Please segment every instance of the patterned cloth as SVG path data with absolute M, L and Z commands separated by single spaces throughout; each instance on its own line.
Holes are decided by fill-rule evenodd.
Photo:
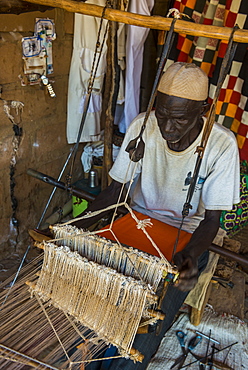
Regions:
M 225 230 L 229 236 L 236 234 L 239 231 L 248 223 L 248 173 L 241 173 L 240 178 L 240 203 L 234 205 L 232 210 L 228 211 L 223 211 L 220 220 L 220 224 L 221 228 Z
M 248 103 L 247 99 L 248 95 L 248 59 L 247 44 L 239 43 L 232 64 L 230 71 L 226 78 L 220 93 L 216 114 L 216 121 L 230 129 L 236 134 L 241 160 L 248 160 Z M 174 61 L 193 62 L 204 70 L 208 75 L 210 79 L 209 103 L 212 102 L 218 79 L 221 63 L 226 51 L 228 42 L 210 38 L 189 36 L 179 34 L 177 38 L 176 45 L 169 58 Z M 186 15 L 190 16 L 191 20 L 197 23 L 219 26 L 223 26 L 233 28 L 237 23 L 241 29 L 248 29 L 248 8 L 246 0 L 175 0 L 173 6 Z

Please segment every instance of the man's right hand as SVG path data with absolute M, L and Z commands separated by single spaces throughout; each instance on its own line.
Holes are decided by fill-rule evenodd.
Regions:
M 175 286 L 179 289 L 186 292 L 191 290 L 192 289 L 193 289 L 197 282 L 198 278 L 198 266 L 197 259 L 193 258 L 188 251 L 183 250 L 175 254 L 174 258 L 174 262 L 177 267 L 179 272 L 179 275 L 178 284 Z

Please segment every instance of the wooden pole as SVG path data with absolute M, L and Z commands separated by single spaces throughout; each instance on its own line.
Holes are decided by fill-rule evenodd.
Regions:
M 107 43 L 107 68 L 105 82 L 105 87 L 103 97 L 102 113 L 101 120 L 104 125 L 104 151 L 103 160 L 102 181 L 101 186 L 102 190 L 106 188 L 110 183 L 111 179 L 108 174 L 113 164 L 112 150 L 113 136 L 113 130 L 115 110 L 118 95 L 119 85 L 119 69 L 117 51 L 117 37 L 118 23 L 111 21 L 109 24 L 109 31 Z M 118 0 L 114 0 L 113 5 L 114 9 L 120 5 Z
M 104 18 L 108 20 L 138 26 L 159 30 L 169 30 L 172 19 L 159 16 L 151 16 L 141 15 L 114 9 L 107 8 L 105 13 Z M 181 33 L 193 36 L 199 36 L 214 38 L 214 39 L 229 40 L 232 29 L 225 27 L 220 27 L 216 26 L 199 24 L 180 20 L 176 21 L 174 32 Z M 78 13 L 98 17 L 102 17 L 103 7 L 91 4 L 84 3 L 73 0 L 28 0 L 28 2 L 32 3 L 61 8 L 69 12 Z M 234 39 L 235 42 L 248 43 L 248 30 L 244 30 L 240 29 L 235 32 Z

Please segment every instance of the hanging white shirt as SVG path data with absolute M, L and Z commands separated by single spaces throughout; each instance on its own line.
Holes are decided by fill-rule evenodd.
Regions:
M 95 47 L 97 39 L 99 26 L 102 19 L 75 13 L 73 50 L 69 78 L 67 111 L 67 140 L 69 144 L 76 142 L 84 108 L 85 95 L 87 91 L 88 83 L 94 56 Z M 86 118 L 80 142 L 96 141 L 100 140 L 100 125 L 101 103 L 101 94 L 106 66 L 106 52 L 107 48 L 105 42 L 97 71 L 90 102 L 90 106 Z M 88 2 L 96 5 L 105 6 L 105 0 L 93 0 Z M 107 21 L 103 19 L 103 26 L 101 32 L 101 41 L 106 27 Z M 97 52 L 97 58 L 100 55 Z

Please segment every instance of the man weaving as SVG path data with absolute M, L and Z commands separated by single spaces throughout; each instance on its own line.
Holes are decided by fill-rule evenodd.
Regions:
M 205 268 L 208 258 L 207 248 L 212 242 L 218 231 L 221 211 L 231 209 L 234 204 L 239 202 L 239 159 L 235 137 L 229 130 L 217 124 L 213 126 L 202 161 L 191 203 L 192 207 L 183 223 L 180 237 L 174 257 L 172 253 L 182 218 L 182 212 L 196 160 L 196 149 L 200 144 L 204 124 L 206 120 L 203 116 L 209 107 L 205 102 L 208 96 L 208 76 L 194 64 L 177 62 L 171 65 L 164 74 L 159 85 L 155 112 L 151 113 L 142 137 L 145 144 L 144 156 L 137 164 L 130 161 L 126 148 L 131 140 L 138 136 L 143 122 L 143 114 L 139 115 L 131 124 L 126 134 L 119 154 L 110 172 L 110 176 L 113 180 L 110 186 L 101 193 L 87 210 L 93 211 L 117 203 L 122 184 L 131 181 L 136 166 L 131 196 L 131 206 L 139 219 L 151 219 L 153 226 L 148 231 L 167 259 L 172 260 L 177 266 L 180 273 L 178 285 L 169 287 L 161 309 L 166 315 L 162 325 L 150 328 L 148 334 L 138 334 L 133 346 L 145 355 L 143 362 L 135 364 L 130 360 L 123 359 L 113 360 L 110 369 L 145 369 L 156 350 L 188 293 L 194 286 L 201 271 Z M 152 247 L 146 247 L 141 231 L 134 226 L 129 227 L 128 215 L 116 221 L 116 234 L 122 243 L 156 254 Z M 73 223 L 77 226 L 87 228 L 92 220 L 88 219 Z M 101 365 L 97 362 L 89 364 L 89 369 L 99 369 Z M 112 236 L 103 234 L 107 238 Z

